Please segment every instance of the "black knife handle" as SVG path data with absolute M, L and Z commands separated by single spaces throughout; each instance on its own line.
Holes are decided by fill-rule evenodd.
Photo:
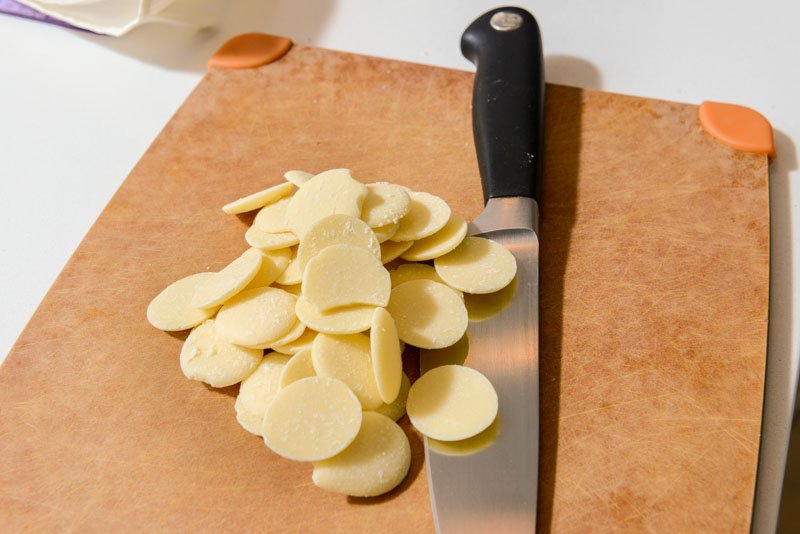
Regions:
M 521 8 L 503 7 L 488 12 L 473 22 L 465 31 L 461 40 L 461 49 L 464 56 L 476 65 L 472 109 L 474 138 L 485 200 L 497 197 L 524 196 L 539 200 L 543 153 L 544 65 L 540 31 L 537 22 L 531 14 Z

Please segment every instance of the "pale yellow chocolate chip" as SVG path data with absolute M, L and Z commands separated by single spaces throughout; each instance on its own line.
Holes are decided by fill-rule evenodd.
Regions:
M 390 271 L 389 270 L 392 287 L 396 286 L 407 281 L 423 279 L 431 280 L 442 284 L 447 285 L 441 278 L 433 267 L 429 265 L 421 263 L 405 263 Z M 459 289 L 449 288 L 456 292 L 463 300 L 464 294 Z
M 245 240 L 250 246 L 264 250 L 273 250 L 291 247 L 298 244 L 299 240 L 295 234 L 291 232 L 268 233 L 252 225 L 245 233 Z
M 350 215 L 334 214 L 317 221 L 309 227 L 298 247 L 297 256 L 298 267 L 302 273 L 310 260 L 325 248 L 334 245 L 349 245 L 362 248 L 371 252 L 376 258 L 380 259 L 381 255 L 380 245 L 372 229 L 363 221 Z
M 296 302 L 295 312 L 297 316 L 307 327 L 319 332 L 331 334 L 351 334 L 361 332 L 369 329 L 375 306 L 362 305 L 339 308 L 330 312 L 321 312 L 301 295 Z
M 240 382 L 252 373 L 262 359 L 263 351 L 237 346 L 219 337 L 215 329 L 214 320 L 210 319 L 194 328 L 185 341 L 180 354 L 180 363 L 182 371 L 187 378 L 204 382 L 214 387 L 226 387 Z
M 297 255 L 298 247 L 291 247 L 291 259 L 286 268 L 276 279 L 275 282 L 282 285 L 287 286 L 299 285 L 302 280 L 302 271 L 297 261 Z
M 399 392 L 402 375 L 402 362 L 400 344 L 394 320 L 384 308 L 376 308 L 372 320 L 370 332 L 370 349 L 375 380 L 381 399 L 385 403 L 392 403 L 396 398 Z
M 258 287 L 267 287 L 278 279 L 286 270 L 290 263 L 291 253 L 291 249 L 287 248 L 283 248 L 269 251 L 265 251 L 258 249 L 252 249 L 259 252 L 262 256 L 261 266 L 257 274 L 244 289 L 250 289 Z
M 208 271 L 191 275 L 172 283 L 163 290 L 152 300 L 148 306 L 146 314 L 148 321 L 156 328 L 166 331 L 178 331 L 192 328 L 207 319 L 214 316 L 219 308 L 219 306 L 203 309 L 194 308 L 191 304 L 192 298 L 197 288 L 217 274 Z
M 391 284 L 393 288 L 405 282 L 413 280 L 426 279 L 435 281 L 444 284 L 444 282 L 438 275 L 432 266 L 422 263 L 404 263 L 389 271 L 390 275 Z
M 480 294 L 491 293 L 499 290 L 508 285 L 516 275 L 517 265 L 514 256 L 502 245 L 494 241 L 479 237 L 467 237 L 457 248 L 443 256 L 436 258 L 434 264 L 437 272 L 447 284 L 468 293 Z
M 483 294 L 465 294 L 465 304 L 467 308 L 470 321 L 476 322 L 486 320 L 494 316 L 504 310 L 512 301 L 517 290 L 518 282 L 518 277 L 515 276 L 510 283 L 500 290 L 493 293 Z
M 429 236 L 437 232 L 445 226 L 451 216 L 451 210 L 444 200 L 434 195 L 422 192 L 410 192 L 411 201 L 410 209 L 407 215 L 400 220 L 400 226 L 397 232 L 391 239 L 395 241 L 407 241 L 418 240 Z
M 310 350 L 312 343 L 318 333 L 310 328 L 306 328 L 301 336 L 293 341 L 283 344 L 272 344 L 273 350 L 286 354 L 295 354 L 303 350 L 308 349 Z
M 451 346 L 439 349 L 420 349 L 419 354 L 420 374 L 424 374 L 432 369 L 446 365 L 463 365 L 467 358 L 469 351 L 469 347 L 468 334 L 465 334 L 461 339 Z
M 285 387 L 292 383 L 305 378 L 316 376 L 312 361 L 310 349 L 305 349 L 296 353 L 287 363 L 284 367 L 280 376 L 279 384 L 281 388 Z
M 451 214 L 447 224 L 441 229 L 435 233 L 419 240 L 415 241 L 411 248 L 401 255 L 402 258 L 409 261 L 424 261 L 433 259 L 443 255 L 455 249 L 464 239 L 467 233 L 467 223 L 461 218 L 454 214 Z
M 387 241 L 393 237 L 399 228 L 399 223 L 392 223 L 394 224 L 389 224 L 379 227 L 372 228 L 373 231 L 379 243 L 383 243 Z
M 402 186 L 382 182 L 378 183 L 367 184 L 367 192 L 361 212 L 361 219 L 371 227 L 379 227 L 390 224 L 396 224 L 409 212 L 411 201 L 409 194 Z
M 311 351 L 313 366 L 317 375 L 331 377 L 342 381 L 355 393 L 364 409 L 371 410 L 380 406 L 383 402 L 377 387 L 371 361 L 370 350 L 370 338 L 363 334 L 337 335 L 319 334 L 313 342 Z
M 290 170 L 284 173 L 284 177 L 288 182 L 292 183 L 299 188 L 301 186 L 313 177 L 314 175 L 310 173 L 304 171 L 294 170 Z
M 415 428 L 426 436 L 443 441 L 453 441 L 467 439 L 480 433 L 494 421 L 498 410 L 498 397 L 490 381 L 479 372 L 468 367 L 456 365 L 448 365 L 433 369 L 424 374 L 411 386 L 406 407 L 410 419 Z
M 289 355 L 271 352 L 264 357 L 253 373 L 242 381 L 234 406 L 237 420 L 242 427 L 249 432 L 260 436 L 265 410 L 272 401 L 280 388 L 279 383 L 281 372 L 289 360 Z
M 452 456 L 465 456 L 477 453 L 493 444 L 499 434 L 500 428 L 500 418 L 496 417 L 492 424 L 480 433 L 470 438 L 456 441 L 440 441 L 432 438 L 428 438 L 427 443 L 429 448 L 441 454 Z
M 248 249 L 243 254 L 207 280 L 198 287 L 193 296 L 191 303 L 194 308 L 206 308 L 223 304 L 228 299 L 242 290 L 253 280 L 260 270 L 263 256 L 258 249 Z
M 260 208 L 276 201 L 290 194 L 296 188 L 293 184 L 286 182 L 236 200 L 223 206 L 222 210 L 227 213 L 232 214 L 238 214 L 254 210 Z
M 410 466 L 411 452 L 407 436 L 395 422 L 383 415 L 367 411 L 363 416 L 361 427 L 353 443 L 345 450 L 332 458 L 314 463 L 312 479 L 317 486 L 326 490 L 358 497 L 370 497 L 384 494 L 398 486 L 406 476 Z
M 352 443 L 359 431 L 362 421 L 362 411 L 360 403 L 354 393 L 342 382 L 333 378 L 316 376 L 303 379 L 282 388 L 267 407 L 262 428 L 265 444 L 276 453 L 291 460 L 304 461 L 320 461 L 334 456 L 342 451 Z
M 270 287 L 256 288 L 244 291 L 231 298 L 218 312 L 216 325 L 218 334 L 232 343 L 248 346 L 257 346 L 275 341 L 285 335 L 295 325 L 296 317 L 294 310 L 297 297 L 282 290 Z
M 270 342 L 264 342 L 266 343 L 261 343 L 253 345 L 249 345 L 239 344 L 237 345 L 240 346 L 251 349 L 258 349 L 263 351 L 266 349 L 271 349 L 272 343 Z
M 461 298 L 450 288 L 442 284 L 428 280 L 412 280 L 401 284 L 393 288 L 390 301 L 387 309 L 395 320 L 400 339 L 407 343 L 420 348 L 435 349 L 449 346 L 457 342 L 465 333 L 468 322 L 467 311 Z
M 286 209 L 290 200 L 289 198 L 284 198 L 274 203 L 266 206 L 261 209 L 256 216 L 253 222 L 253 226 L 265 232 L 272 233 L 281 233 L 289 231 L 286 225 Z
M 389 273 L 372 253 L 365 249 L 348 245 L 332 245 L 322 250 L 309 261 L 303 273 L 302 290 L 304 297 L 320 311 L 325 312 L 341 307 L 361 305 L 387 306 L 391 290 Z
M 376 412 L 384 415 L 396 421 L 403 417 L 406 412 L 406 405 L 408 393 L 410 386 L 410 380 L 406 374 L 402 373 L 400 389 L 396 399 L 391 403 L 387 404 L 385 403 L 375 409 Z
M 389 240 L 381 243 L 381 263 L 386 264 L 398 258 L 413 245 L 414 241 L 401 242 L 397 242 Z
M 298 318 L 288 332 L 279 338 L 270 342 L 267 348 L 272 348 L 274 351 L 276 346 L 284 346 L 295 341 L 301 337 L 307 328 Z
M 359 218 L 367 189 L 365 185 L 353 179 L 348 169 L 333 169 L 316 175 L 301 186 L 291 200 L 287 208 L 286 221 L 288 228 L 301 239 L 314 222 L 333 214 L 346 214 Z

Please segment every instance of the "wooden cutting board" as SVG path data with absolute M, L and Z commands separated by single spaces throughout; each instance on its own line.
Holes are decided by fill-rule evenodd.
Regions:
M 252 70 L 211 70 L 154 142 L 96 222 L 51 289 L 0 370 L 0 522 L 6 531 L 144 531 L 431 532 L 433 528 L 421 439 L 404 423 L 414 452 L 410 475 L 398 490 L 378 499 L 356 499 L 323 492 L 311 484 L 311 466 L 280 459 L 236 423 L 233 407 L 237 386 L 216 390 L 183 378 L 177 360 L 184 334 L 169 335 L 153 329 L 144 318 L 148 301 L 170 282 L 194 272 L 219 269 L 246 248 L 242 235 L 250 218 L 226 215 L 218 208 L 227 201 L 278 182 L 286 169 L 322 170 L 346 165 L 363 181 L 389 180 L 439 195 L 468 220 L 483 209 L 470 123 L 471 73 L 296 46 L 279 61 Z M 695 106 L 551 85 L 547 87 L 545 176 L 541 207 L 541 465 L 539 520 L 542 531 L 747 532 L 750 521 L 760 429 L 766 342 L 768 278 L 767 157 L 735 151 L 709 137 L 699 125 Z

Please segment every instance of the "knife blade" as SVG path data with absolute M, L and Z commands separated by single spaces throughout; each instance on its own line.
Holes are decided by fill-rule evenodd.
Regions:
M 539 28 L 533 16 L 520 8 L 502 7 L 488 12 L 473 22 L 464 32 L 461 43 L 462 53 L 477 66 L 473 94 L 473 130 L 486 207 L 470 225 L 470 233 L 498 241 L 511 251 L 518 263 L 516 290 L 510 302 L 500 311 L 486 320 L 470 322 L 468 331 L 469 351 L 467 364 L 486 375 L 497 390 L 499 405 L 497 433 L 490 445 L 469 455 L 453 456 L 444 453 L 426 438 L 425 446 L 429 486 L 437 532 L 444 534 L 478 532 L 534 532 L 536 528 L 539 430 L 538 323 L 538 194 L 542 167 L 542 134 L 544 95 L 543 57 Z

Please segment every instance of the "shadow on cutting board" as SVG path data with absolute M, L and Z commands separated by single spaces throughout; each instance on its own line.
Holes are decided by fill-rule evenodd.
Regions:
M 575 217 L 581 133 L 583 91 L 578 88 L 548 85 L 545 108 L 545 158 L 540 210 L 540 443 L 537 532 L 547 533 L 551 532 L 557 465 L 563 325 L 564 321 L 564 282 L 570 246 L 570 239 Z
M 238 383 L 230 386 L 219 388 L 211 386 L 205 383 L 202 384 L 209 393 L 220 395 L 224 395 L 234 399 L 238 396 L 240 383 Z
M 200 9 L 217 14 L 218 22 L 215 27 L 198 31 L 192 28 L 184 28 L 169 24 L 146 24 L 136 28 L 126 35 L 116 38 L 76 31 L 75 35 L 120 54 L 132 57 L 146 63 L 160 66 L 172 70 L 191 72 L 204 72 L 209 58 L 223 42 L 236 35 L 251 32 L 262 32 L 288 37 L 300 44 L 312 43 L 324 29 L 330 14 L 335 5 L 336 0 L 322 0 L 303 4 L 286 0 L 240 0 L 215 2 L 202 1 Z
M 570 246 L 572 229 L 575 223 L 583 106 L 583 88 L 602 89 L 602 74 L 593 64 L 582 58 L 564 55 L 546 55 L 545 60 L 546 82 L 560 86 L 547 85 L 545 112 L 545 156 L 543 184 L 540 207 L 540 443 L 537 533 L 551 533 L 557 466 L 563 326 L 564 322 L 564 283 Z

